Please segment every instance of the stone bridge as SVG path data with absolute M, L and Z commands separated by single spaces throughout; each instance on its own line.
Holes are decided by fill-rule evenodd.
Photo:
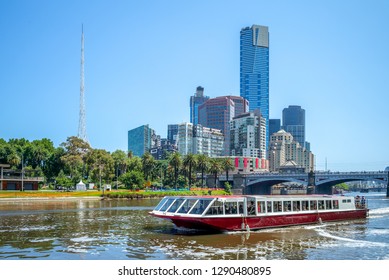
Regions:
M 383 171 L 379 171 L 375 172 L 321 172 L 299 173 L 267 173 L 245 174 L 236 174 L 233 176 L 234 182 L 234 188 L 242 188 L 244 194 L 271 194 L 271 186 L 282 183 L 291 182 L 308 187 L 312 187 L 314 193 L 321 194 L 332 194 L 333 186 L 340 183 L 355 181 L 373 181 L 386 183 L 387 189 L 387 195 L 389 198 L 389 172 Z M 219 181 L 223 181 L 222 176 Z

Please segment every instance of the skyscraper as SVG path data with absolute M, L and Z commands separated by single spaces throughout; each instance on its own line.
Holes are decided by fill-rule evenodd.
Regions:
M 303 147 L 305 147 L 305 110 L 300 107 L 302 106 L 291 105 L 287 108 L 284 108 L 282 114 L 282 126 L 285 131 L 291 133 L 293 137 L 293 139 L 297 142 Z
M 167 139 L 170 143 L 171 144 L 176 145 L 178 132 L 178 124 L 170 124 L 169 126 L 168 124 Z
M 196 91 L 195 95 L 190 97 L 190 123 L 197 125 L 198 123 L 198 107 L 210 98 L 208 96 L 204 96 L 204 88 L 200 86 L 198 86 L 196 90 Z
M 240 96 L 243 97 L 249 101 L 249 106 L 250 112 L 258 108 L 266 121 L 266 138 L 268 144 L 269 138 L 269 34 L 267 26 L 253 25 L 252 27 L 248 27 L 241 29 L 240 36 Z
M 225 137 L 224 146 L 224 151 L 223 155 L 227 156 L 230 155 L 230 121 L 232 121 L 232 118 L 248 111 L 248 102 L 244 98 L 237 96 L 219 96 L 221 97 L 212 98 L 206 101 L 206 102 L 199 106 L 199 123 L 203 126 L 216 129 L 220 129 Z
M 260 113 L 258 109 L 253 112 L 246 113 L 235 117 L 233 119 L 231 122 L 231 126 L 230 149 L 231 155 L 236 156 L 254 157 L 259 158 L 266 159 L 266 133 L 265 120 Z
M 143 156 L 144 153 L 149 151 L 150 149 L 155 147 L 158 146 L 158 142 L 160 141 L 160 137 L 156 134 L 154 130 L 149 127 L 149 125 L 143 125 L 141 126 L 128 131 L 128 151 L 132 151 L 134 156 L 139 156 L 139 157 Z
M 281 128 L 281 120 L 279 119 L 269 119 L 269 134 L 270 136 L 274 133 L 278 132 Z

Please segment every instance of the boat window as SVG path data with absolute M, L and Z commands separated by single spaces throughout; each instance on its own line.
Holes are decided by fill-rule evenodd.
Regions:
M 351 199 L 344 199 L 343 198 L 342 203 L 351 203 Z
M 325 209 L 324 204 L 324 200 L 319 200 L 318 203 L 318 209 L 321 210 Z
M 339 204 L 338 200 L 333 200 L 333 209 L 339 209 Z
M 257 204 L 257 209 L 258 213 L 266 213 L 265 202 L 266 201 L 258 201 Z
M 223 202 L 218 200 L 215 200 L 208 210 L 205 215 L 223 215 Z
M 271 213 L 272 211 L 272 205 L 271 201 L 267 201 L 267 213 Z
M 273 212 L 282 212 L 282 206 L 281 201 L 274 201 L 273 204 Z
M 317 201 L 310 201 L 310 210 L 317 210 Z
M 167 197 L 166 197 L 162 199 L 159 203 L 154 209 L 156 211 L 158 211 L 165 203 L 168 199 Z
M 239 203 L 238 201 L 238 206 L 239 214 L 244 214 L 244 206 L 243 208 L 244 203 L 245 202 L 241 201 Z
M 237 202 L 224 202 L 225 209 L 225 213 L 226 215 L 233 214 L 237 214 Z
M 304 211 L 308 211 L 309 209 L 309 201 L 302 201 L 302 210 Z
M 300 201 L 293 201 L 293 211 L 300 211 L 301 209 L 300 205 Z
M 176 212 L 179 207 L 183 203 L 184 199 L 182 198 L 178 198 L 180 199 L 176 199 L 172 205 L 167 211 L 167 212 L 174 213 Z
M 173 198 L 169 198 L 165 204 L 163 205 L 159 211 L 166 211 L 170 205 L 174 202 L 175 199 Z
M 327 200 L 325 201 L 326 207 L 326 209 L 332 209 L 332 205 L 331 200 Z
M 206 199 L 200 199 L 193 207 L 189 214 L 199 214 L 199 215 L 203 213 L 206 208 L 207 208 L 211 201 L 212 200 Z
M 188 213 L 189 211 L 192 207 L 197 201 L 199 199 L 187 199 L 180 208 L 177 212 L 177 213 L 184 214 Z
M 291 211 L 291 201 L 284 201 L 283 204 L 283 210 L 286 211 L 284 212 Z
M 247 215 L 255 215 L 256 213 L 255 208 L 255 204 L 253 200 L 249 201 L 247 203 Z

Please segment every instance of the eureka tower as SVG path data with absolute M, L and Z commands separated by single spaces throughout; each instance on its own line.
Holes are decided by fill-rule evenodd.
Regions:
M 266 119 L 266 147 L 268 147 L 269 139 L 269 34 L 267 26 L 253 25 L 252 27 L 248 27 L 241 29 L 240 36 L 240 96 L 248 100 L 250 113 L 251 112 L 259 108 L 261 115 Z

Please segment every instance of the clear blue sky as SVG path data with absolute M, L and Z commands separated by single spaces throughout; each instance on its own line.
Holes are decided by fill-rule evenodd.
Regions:
M 189 120 L 189 98 L 200 84 L 208 96 L 239 95 L 239 37 L 241 28 L 255 24 L 270 26 L 270 118 L 281 118 L 282 109 L 290 105 L 301 105 L 306 111 L 306 136 L 316 157 L 316 169 L 324 169 L 326 157 L 328 169 L 341 171 L 354 170 L 382 170 L 389 165 L 389 82 L 389 1 L 223 1 L 219 0 L 177 1 L 42 1 L 0 0 L 0 122 L 0 139 L 25 138 L 30 140 L 50 138 L 57 147 L 69 136 L 77 135 L 79 106 L 81 29 L 83 23 L 85 36 L 85 81 L 87 134 L 92 147 L 110 150 L 127 150 L 127 130 L 147 123 L 165 138 L 167 125 Z

